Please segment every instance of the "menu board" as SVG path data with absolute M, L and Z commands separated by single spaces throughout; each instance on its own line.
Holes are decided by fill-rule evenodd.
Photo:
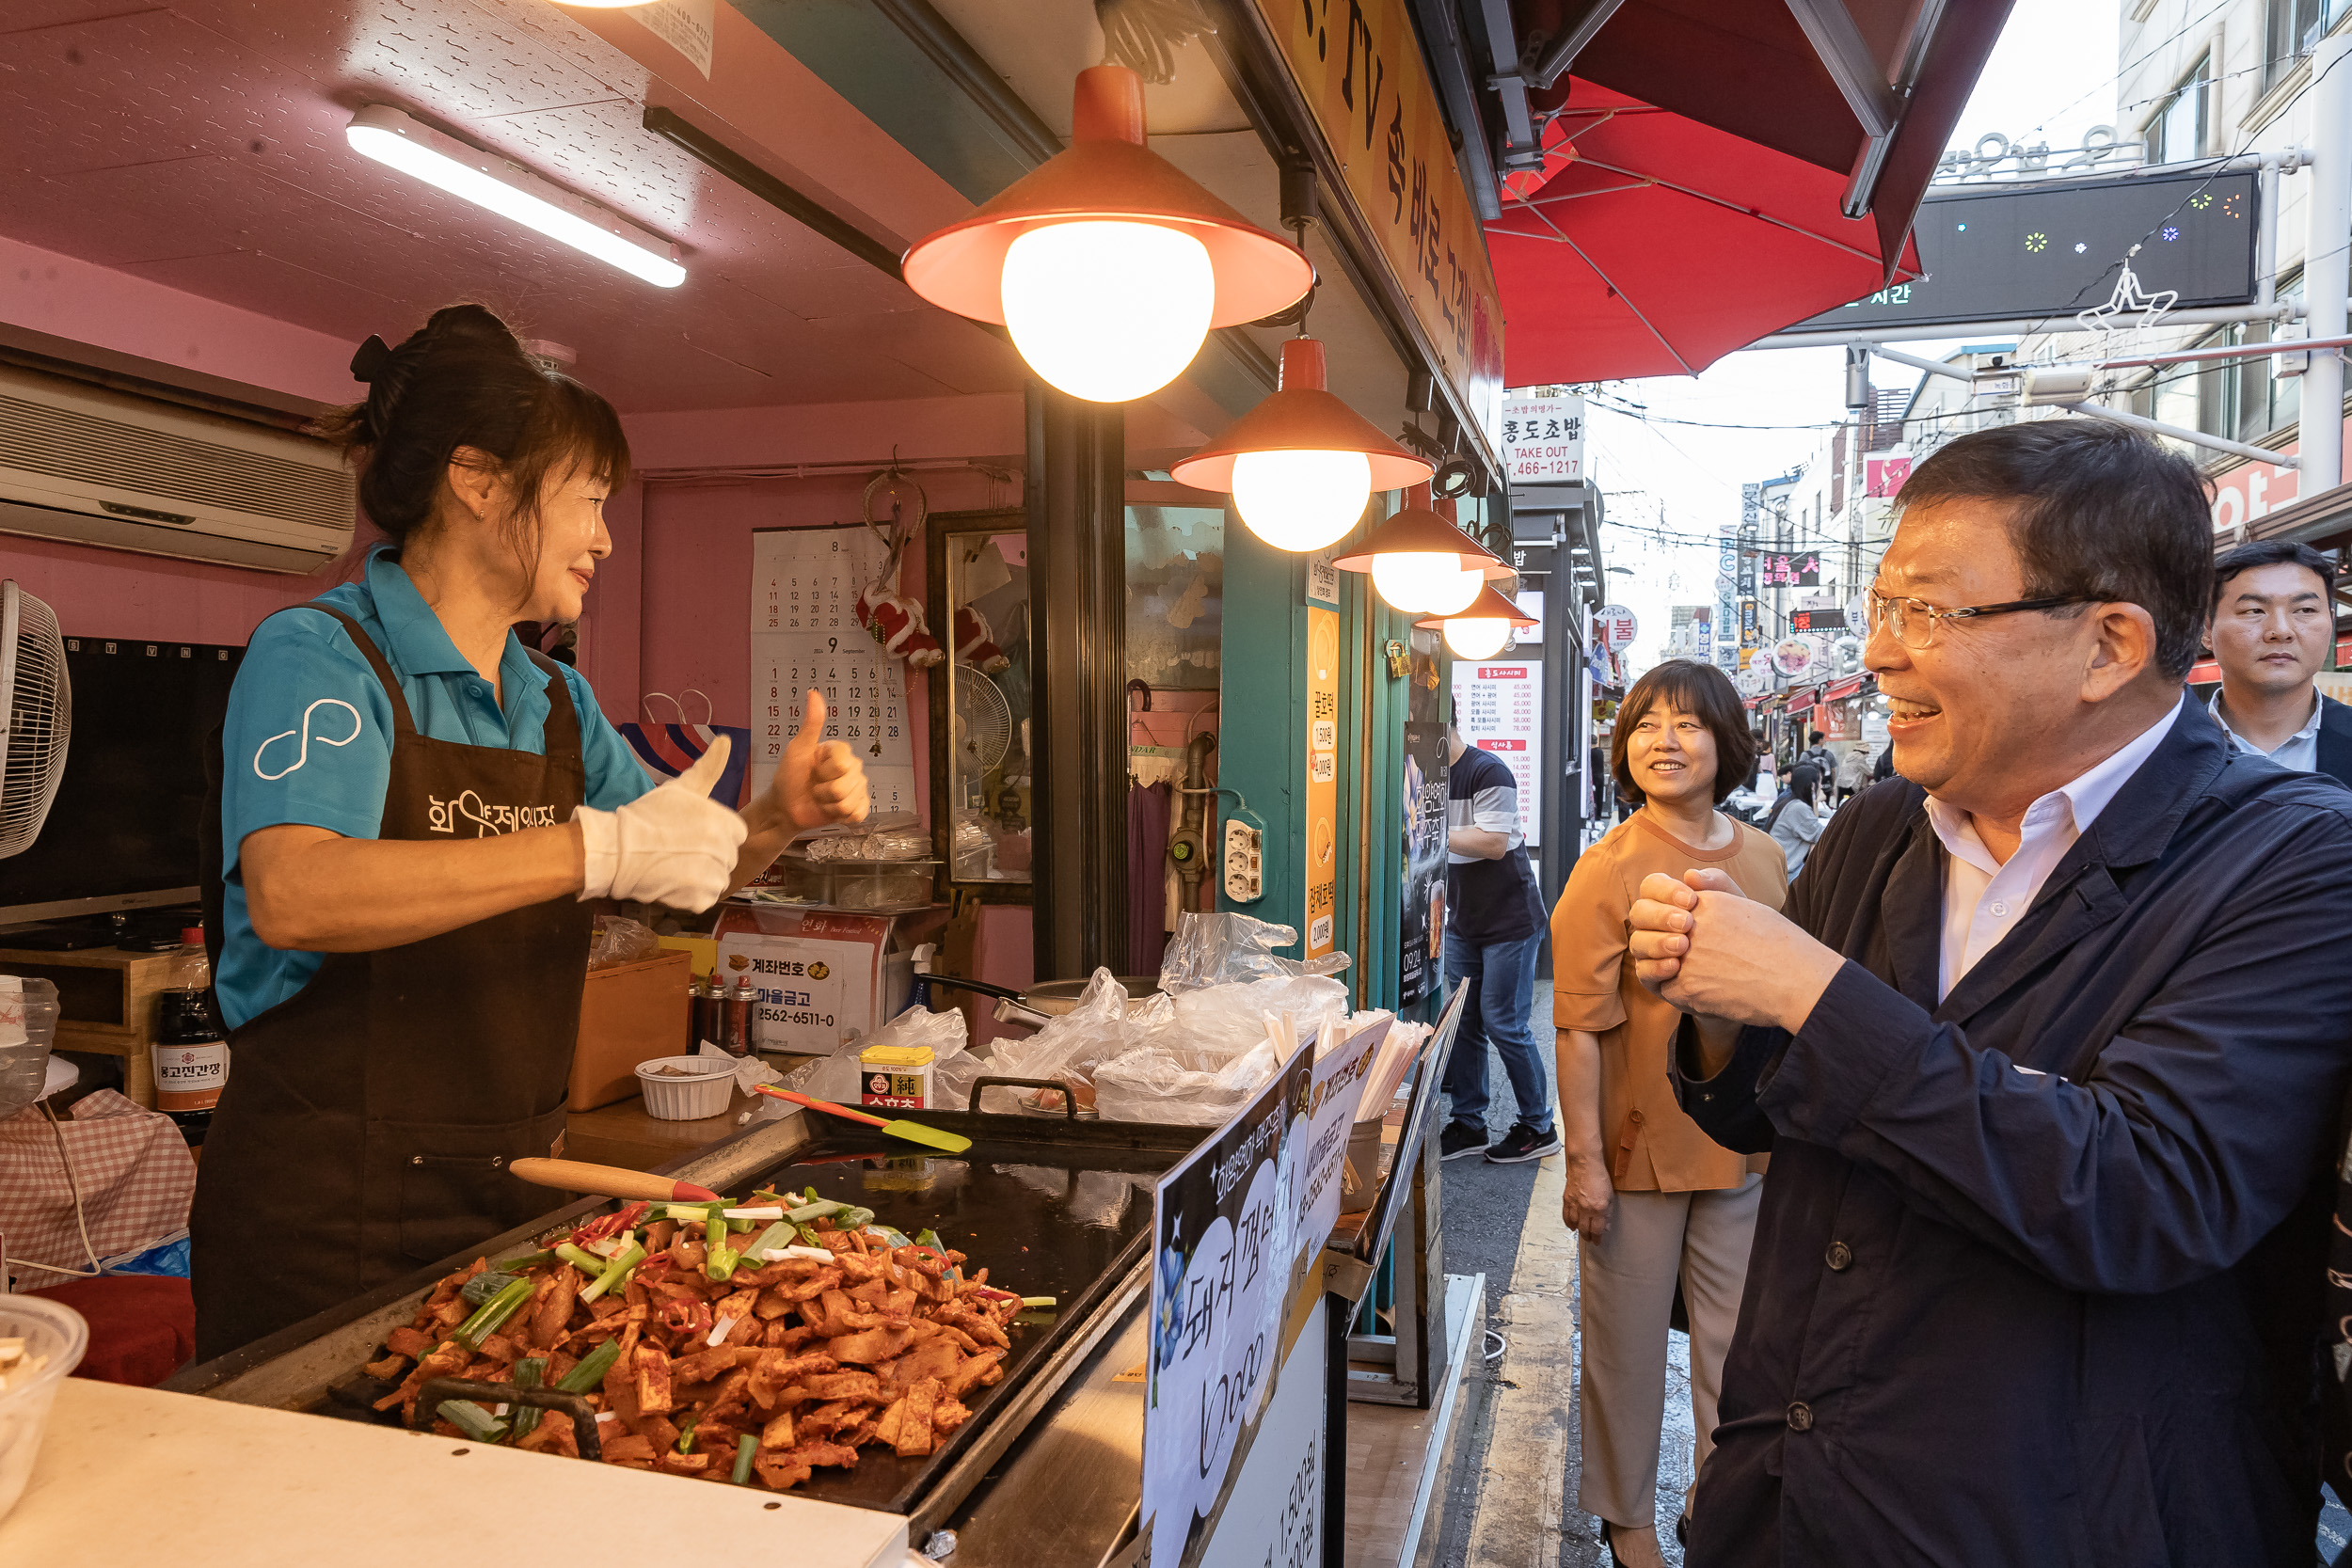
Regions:
M 1510 767 L 1516 782 L 1521 832 L 1529 847 L 1540 847 L 1541 786 L 1540 757 L 1543 665 L 1539 662 L 1518 661 L 1476 664 L 1464 661 L 1454 663 L 1453 673 L 1455 720 L 1466 745 L 1490 752 Z
M 916 812 L 915 777 L 903 661 L 886 652 L 858 622 L 853 609 L 860 591 L 877 577 L 887 552 L 874 531 L 862 526 L 755 531 L 751 613 L 751 734 L 754 791 L 765 791 L 788 742 L 802 723 L 806 690 L 819 689 L 829 709 L 824 738 L 847 741 L 861 754 L 876 814 Z

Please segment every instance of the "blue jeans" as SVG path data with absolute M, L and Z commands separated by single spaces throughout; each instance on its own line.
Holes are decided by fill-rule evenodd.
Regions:
M 1449 996 L 1456 984 L 1467 979 L 1470 987 L 1443 1086 L 1450 1097 L 1453 1122 L 1484 1132 L 1488 1102 L 1488 1041 L 1499 1050 L 1518 1108 L 1518 1119 L 1543 1134 L 1552 1128 L 1551 1095 L 1529 1022 L 1537 957 L 1544 933 L 1539 930 L 1523 939 L 1479 944 L 1463 941 L 1448 930 L 1444 938 L 1444 986 Z

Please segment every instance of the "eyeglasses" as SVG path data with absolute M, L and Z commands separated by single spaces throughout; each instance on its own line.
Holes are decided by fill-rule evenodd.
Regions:
M 1868 619 L 1873 632 L 1883 625 L 1903 647 L 1921 650 L 1931 645 L 1941 623 L 2030 611 L 2042 611 L 2098 601 L 2080 596 L 2043 597 L 1988 605 L 1942 609 L 1916 598 L 1883 595 L 1872 587 L 1867 594 Z

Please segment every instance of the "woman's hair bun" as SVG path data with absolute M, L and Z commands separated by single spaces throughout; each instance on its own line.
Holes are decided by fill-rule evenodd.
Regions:
M 519 359 L 525 356 L 521 344 L 505 322 L 483 305 L 469 302 L 445 307 L 434 312 L 425 325 L 404 347 L 415 346 L 428 351 L 444 347 L 507 350 Z
M 610 404 L 579 382 L 531 356 L 505 321 L 479 303 L 443 307 L 396 347 L 373 335 L 354 353 L 350 373 L 369 388 L 366 398 L 320 422 L 320 433 L 342 445 L 358 463 L 359 501 L 370 521 L 397 543 L 429 524 L 454 451 L 472 448 L 500 463 L 518 492 L 516 524 L 535 531 L 539 483 L 556 464 L 579 463 L 610 485 L 623 482 L 628 469 L 627 438 Z

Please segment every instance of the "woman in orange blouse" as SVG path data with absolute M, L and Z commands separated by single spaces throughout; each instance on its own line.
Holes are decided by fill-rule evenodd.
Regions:
M 1563 1220 L 1580 1233 L 1580 1319 L 1582 1336 L 1581 1506 L 1600 1517 L 1613 1561 L 1639 1568 L 1663 1563 L 1655 1527 L 1658 1460 L 1664 1404 L 1669 1317 L 1679 1282 L 1691 1324 L 1690 1385 L 1696 1436 L 1692 1479 L 1710 1449 L 1722 1366 L 1737 1317 L 1765 1164 L 1715 1146 L 1680 1109 L 1666 1074 L 1678 1012 L 1637 982 L 1627 950 L 1627 917 L 1644 876 L 1708 867 L 1726 871 L 1749 896 L 1777 909 L 1785 899 L 1785 857 L 1772 838 L 1715 809 L 1748 773 L 1757 751 L 1731 680 L 1712 665 L 1672 659 L 1639 679 L 1619 707 L 1611 767 L 1620 792 L 1642 806 L 1578 859 L 1551 921 L 1561 1125 L 1566 1153 Z

